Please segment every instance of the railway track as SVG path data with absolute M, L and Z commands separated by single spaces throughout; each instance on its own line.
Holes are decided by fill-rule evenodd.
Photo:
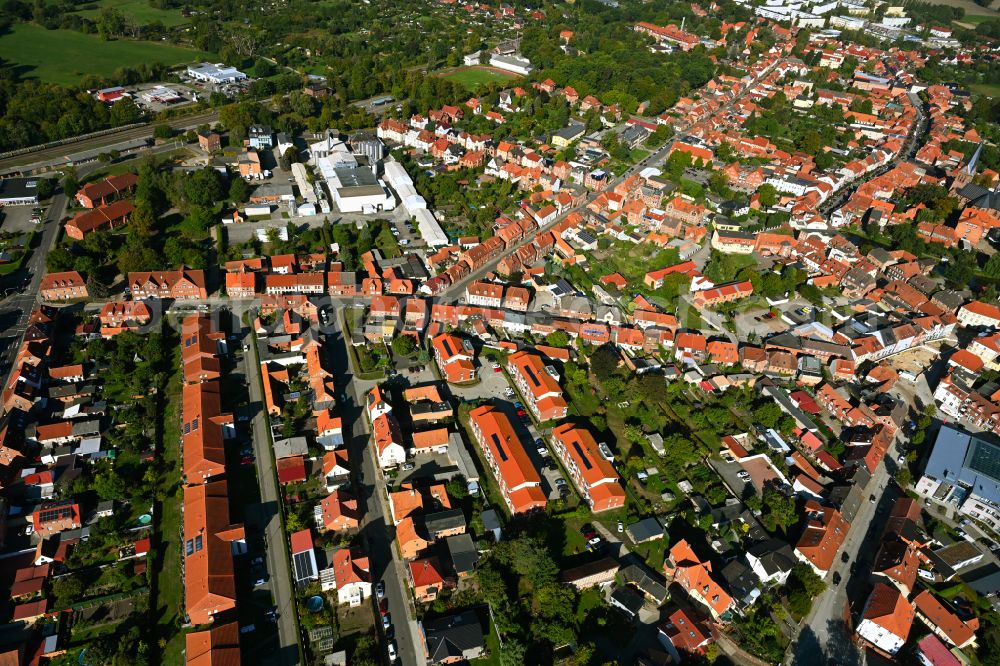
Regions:
M 71 155 L 135 139 L 152 138 L 154 126 L 160 122 L 152 122 L 139 127 L 133 127 L 114 132 L 70 142 L 0 159 L 0 171 L 8 171 L 49 161 L 67 158 Z M 202 124 L 210 124 L 218 120 L 218 111 L 214 110 L 166 121 L 174 129 L 190 129 Z

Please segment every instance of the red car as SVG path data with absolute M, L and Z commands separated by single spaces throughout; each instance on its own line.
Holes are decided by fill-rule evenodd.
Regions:
M 493 368 L 494 373 L 498 373 L 502 372 L 502 368 L 499 366 L 497 366 Z
M 524 417 L 526 416 L 526 412 L 522 409 L 520 409 L 516 411 L 518 417 Z
M 380 600 L 378 605 L 379 609 L 380 615 L 383 616 L 387 615 L 389 611 L 388 604 L 388 600 L 384 598 Z

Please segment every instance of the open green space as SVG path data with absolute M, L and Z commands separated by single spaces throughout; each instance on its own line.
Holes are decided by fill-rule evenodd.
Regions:
M 984 95 L 991 97 L 1000 97 L 1000 84 L 980 84 L 970 84 L 969 87 L 973 93 Z
M 77 13 L 92 20 L 96 19 L 102 9 L 110 7 L 116 9 L 126 16 L 134 18 L 137 23 L 144 25 L 158 21 L 168 28 L 188 22 L 179 9 L 162 9 L 154 7 L 144 0 L 99 0 L 85 5 Z
M 163 63 L 167 65 L 176 65 L 193 62 L 207 58 L 209 54 L 196 50 L 163 43 L 125 40 L 103 41 L 98 37 L 69 30 L 47 30 L 34 24 L 17 24 L 10 32 L 0 37 L 0 58 L 12 64 L 20 76 L 63 85 L 73 85 L 86 75 L 109 77 L 118 69 L 126 66 L 133 67 L 142 63 Z
M 507 74 L 490 68 L 472 66 L 457 69 L 442 76 L 444 78 L 458 83 L 464 86 L 470 90 L 475 90 L 481 86 L 485 86 L 497 81 L 509 81 L 518 77 L 513 74 Z

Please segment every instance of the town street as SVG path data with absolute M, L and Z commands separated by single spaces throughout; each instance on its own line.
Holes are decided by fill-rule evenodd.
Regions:
M 282 500 L 277 480 L 274 455 L 267 420 L 259 362 L 259 348 L 252 328 L 248 327 L 241 330 L 241 340 L 238 344 L 246 344 L 250 350 L 243 355 L 243 372 L 248 381 L 250 402 L 252 413 L 252 437 L 261 496 L 257 527 L 264 534 L 266 546 L 266 558 L 269 577 L 266 586 L 271 593 L 277 608 L 278 621 L 279 649 L 276 656 L 266 658 L 263 663 L 278 666 L 290 666 L 301 663 L 297 630 L 295 595 L 292 584 L 288 542 L 281 518 Z M 233 316 L 239 320 L 240 312 L 234 311 Z
M 388 507 L 385 478 L 375 462 L 374 448 L 370 443 L 370 430 L 364 408 L 366 395 L 377 382 L 358 379 L 353 375 L 340 310 L 333 312 L 330 327 L 324 327 L 331 371 L 336 379 L 338 391 L 343 391 L 340 397 L 340 411 L 345 431 L 345 441 L 350 448 L 350 460 L 361 460 L 358 497 L 364 499 L 364 515 L 361 532 L 369 555 L 373 582 L 383 581 L 395 635 L 399 664 L 423 666 L 426 662 L 403 561 L 395 545 L 395 530 Z

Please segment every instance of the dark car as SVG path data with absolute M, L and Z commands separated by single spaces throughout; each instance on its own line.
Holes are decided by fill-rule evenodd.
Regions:
M 841 558 L 842 562 L 846 563 L 850 560 L 850 556 L 848 552 L 846 552 L 846 551 L 842 553 Z
M 580 529 L 580 533 L 583 534 L 594 531 L 593 525 L 589 523 L 583 525 Z
M 841 576 L 839 572 L 834 572 L 832 579 L 834 586 L 838 586 L 840 584 L 841 580 Z

